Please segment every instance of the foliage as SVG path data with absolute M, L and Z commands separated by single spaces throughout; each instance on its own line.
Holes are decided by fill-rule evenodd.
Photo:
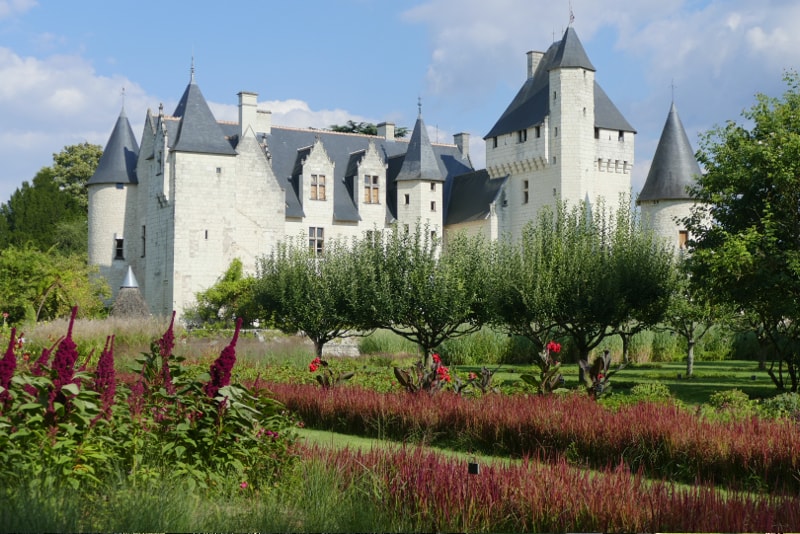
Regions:
M 554 354 L 558 354 L 561 350 L 561 344 L 551 340 L 539 354 L 539 359 L 534 362 L 539 368 L 540 372 L 538 376 L 531 374 L 521 374 L 520 379 L 533 386 L 538 393 L 543 395 L 552 393 L 563 388 L 564 382 L 564 378 L 560 371 L 560 362 L 555 359 Z
M 320 385 L 325 389 L 329 389 L 340 385 L 352 378 L 356 374 L 353 372 L 334 372 L 331 367 L 328 361 L 317 357 L 309 365 L 309 371 L 313 373 L 314 372 L 321 368 L 321 372 L 314 377 Z
M 268 386 L 278 399 L 299 416 L 308 427 L 359 435 L 445 446 L 459 450 L 517 457 L 530 456 L 545 460 L 557 458 L 570 445 L 585 466 L 595 468 L 623 463 L 633 472 L 640 470 L 650 476 L 694 484 L 700 480 L 737 488 L 796 492 L 800 487 L 800 468 L 797 463 L 796 452 L 800 446 L 800 434 L 795 423 L 785 420 L 768 421 L 751 418 L 732 421 L 702 418 L 672 403 L 639 403 L 621 406 L 613 412 L 585 395 L 487 395 L 474 398 L 443 391 L 436 395 L 409 395 L 404 392 L 382 394 L 356 387 L 338 388 L 321 397 L 317 386 L 273 383 Z
M 88 211 L 88 196 L 86 184 L 94 173 L 99 163 L 103 150 L 101 146 L 85 142 L 80 144 L 66 146 L 61 152 L 52 154 L 54 163 L 52 167 L 54 180 L 61 190 L 73 197 L 78 205 L 82 208 L 84 212 Z
M 348 120 L 345 125 L 336 125 L 336 124 L 329 126 L 329 130 L 336 132 L 361 134 L 374 136 L 378 134 L 377 127 L 375 124 L 361 121 L 357 123 L 352 120 Z M 397 127 L 395 130 L 395 138 L 404 138 L 408 133 L 408 127 Z
M 440 356 L 434 353 L 431 359 L 431 363 L 427 364 L 421 361 L 417 361 L 410 369 L 402 369 L 398 367 L 393 368 L 394 375 L 397 379 L 400 386 L 410 393 L 424 392 L 433 393 L 442 390 L 451 382 L 452 378 L 448 367 L 443 366 Z
M 242 318 L 244 324 L 249 325 L 261 317 L 253 296 L 256 280 L 253 276 L 244 276 L 243 265 L 240 259 L 235 258 L 220 279 L 212 286 L 196 295 L 197 304 L 194 313 L 199 321 L 207 325 L 219 324 L 229 326 L 234 324 L 237 318 Z
M 800 384 L 800 331 L 797 327 L 800 323 L 800 211 L 796 208 L 800 202 L 800 116 L 796 113 L 800 103 L 800 79 L 796 72 L 787 72 L 784 78 L 788 88 L 780 99 L 758 94 L 754 106 L 742 114 L 747 126 L 730 121 L 702 135 L 698 159 L 706 171 L 690 192 L 697 204 L 690 218 L 685 221 L 690 233 L 689 249 L 691 253 L 689 261 L 694 281 L 716 300 L 752 314 L 756 317 L 775 354 L 769 374 L 778 388 L 795 392 Z
M 519 244 L 501 244 L 493 272 L 495 289 L 492 300 L 495 319 L 512 334 L 528 337 L 540 352 L 549 338 L 567 336 L 582 360 L 608 336 L 615 333 L 631 336 L 646 326 L 656 324 L 663 315 L 671 293 L 671 252 L 631 212 L 629 202 L 622 201 L 613 215 L 602 203 L 592 207 L 585 203 L 570 207 L 561 202 L 555 210 L 543 209 L 536 223 L 525 227 Z
M 157 480 L 179 480 L 190 486 L 209 487 L 224 483 L 230 476 L 253 485 L 270 485 L 289 459 L 294 438 L 282 407 L 254 386 L 253 391 L 228 383 L 224 373 L 214 373 L 215 367 L 229 369 L 235 363 L 235 337 L 211 368 L 211 375 L 188 373 L 172 355 L 174 343 L 173 323 L 154 345 L 151 352 L 139 359 L 133 382 L 120 382 L 113 365 L 113 341 L 110 337 L 94 372 L 89 372 L 87 363 L 82 363 L 72 335 L 76 312 L 74 308 L 67 335 L 34 361 L 12 355 L 18 364 L 10 381 L 3 380 L 3 401 L 0 419 L 0 481 L 8 488 L 31 478 L 41 479 L 45 485 L 65 484 L 74 489 L 93 493 L 120 475 L 134 484 Z M 13 342 L 12 338 L 2 369 L 6 369 Z
M 94 317 L 103 315 L 105 309 L 102 299 L 111 295 L 106 282 L 95 276 L 96 269 L 87 265 L 84 257 L 76 255 L 68 256 L 41 251 L 31 246 L 20 248 L 12 246 L 0 250 L 0 308 L 9 314 L 8 321 L 12 324 L 19 324 L 25 321 L 47 320 L 67 316 L 73 306 L 78 305 L 83 317 Z
M 583 375 L 587 391 L 590 397 L 597 399 L 611 391 L 610 377 L 625 367 L 628 364 L 624 362 L 614 370 L 610 370 L 611 358 L 609 351 L 605 350 L 602 355 L 596 357 L 590 365 L 587 360 L 579 360 L 579 365 L 584 372 Z
M 355 335 L 361 324 L 357 310 L 359 304 L 355 294 L 360 281 L 358 274 L 358 263 L 352 250 L 341 242 L 326 243 L 325 255 L 319 256 L 301 240 L 279 244 L 276 251 L 261 260 L 255 290 L 255 301 L 269 316 L 270 322 L 284 332 L 291 334 L 301 332 L 314 342 L 317 357 L 321 358 L 324 345 L 329 341 L 347 335 Z
M 84 253 L 88 251 L 87 222 L 87 211 L 74 197 L 59 188 L 51 169 L 45 167 L 33 179 L 31 183 L 26 181 L 13 193 L 8 202 L 0 206 L 0 218 L 5 220 L 5 230 L 0 236 L 0 245 L 5 246 L 14 245 L 20 247 L 31 245 L 42 252 L 51 249 Z M 83 230 L 84 234 L 76 236 L 66 230 L 73 227 Z
M 771 398 L 763 400 L 758 409 L 760 413 L 768 417 L 776 418 L 783 417 L 791 418 L 800 424 L 800 394 L 796 393 L 783 393 Z
M 355 295 L 363 324 L 389 330 L 419 345 L 426 365 L 430 365 L 430 355 L 445 340 L 477 332 L 488 318 L 489 309 L 486 305 L 489 289 L 486 282 L 490 271 L 488 245 L 481 239 L 458 235 L 448 240 L 445 252 L 441 250 L 439 241 L 432 236 L 428 226 L 419 225 L 407 232 L 396 226 L 389 231 L 375 233 L 358 243 L 356 264 L 360 267 Z
M 316 498 L 310 503 L 333 501 L 341 494 L 351 495 L 353 486 L 359 488 L 367 509 L 372 512 L 375 506 L 393 520 L 388 530 L 446 532 L 646 532 L 765 531 L 786 530 L 800 521 L 799 501 L 796 496 L 753 499 L 751 495 L 702 485 L 679 486 L 667 480 L 652 481 L 625 469 L 604 467 L 600 472 L 589 474 L 561 458 L 549 465 L 530 458 L 506 465 L 498 463 L 483 465 L 479 475 L 468 475 L 465 459 L 449 457 L 418 447 L 373 448 L 366 451 L 315 447 L 306 454 L 335 471 L 337 484 L 329 498 Z M 338 523 L 321 523 L 310 530 L 334 530 Z

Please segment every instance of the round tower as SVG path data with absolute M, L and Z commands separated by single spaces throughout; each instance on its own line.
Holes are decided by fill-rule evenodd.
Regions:
M 646 181 L 637 200 L 645 220 L 653 229 L 677 250 L 685 248 L 689 236 L 680 220 L 689 216 L 694 203 L 688 192 L 688 187 L 694 184 L 701 171 L 673 101 L 655 153 Z
M 119 116 L 94 174 L 87 183 L 88 193 L 88 255 L 89 263 L 98 267 L 100 276 L 106 279 L 113 293 L 110 303 L 115 299 L 128 269 L 128 255 L 132 245 L 126 242 L 125 230 L 127 217 L 135 217 L 136 192 L 138 181 L 136 175 L 136 165 L 139 148 L 123 108 Z

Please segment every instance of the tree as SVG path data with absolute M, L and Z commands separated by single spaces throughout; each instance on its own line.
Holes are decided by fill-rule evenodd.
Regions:
M 324 255 L 319 256 L 301 240 L 281 243 L 273 254 L 261 260 L 255 288 L 255 300 L 268 315 L 272 323 L 281 330 L 291 334 L 302 332 L 314 343 L 316 355 L 321 358 L 324 345 L 329 341 L 347 335 L 356 334 L 351 289 L 360 282 L 353 275 L 354 262 L 352 252 L 344 243 L 336 242 L 327 243 Z
M 362 122 L 357 123 L 349 119 L 345 125 L 336 125 L 336 124 L 329 126 L 330 130 L 335 132 L 350 133 L 354 133 L 368 135 L 377 135 L 377 127 L 374 123 Z M 395 138 L 404 138 L 408 133 L 408 127 L 399 127 L 395 129 Z
M 73 197 L 84 211 L 88 211 L 88 193 L 86 185 L 89 179 L 93 176 L 103 152 L 103 147 L 85 142 L 80 144 L 66 146 L 61 152 L 53 154 L 54 163 L 52 167 L 54 180 L 61 190 Z
M 592 210 L 584 203 L 569 208 L 561 202 L 555 209 L 544 208 L 535 223 L 529 223 L 524 230 L 519 243 L 501 246 L 497 261 L 493 305 L 498 320 L 512 333 L 527 336 L 541 351 L 549 339 L 563 335 L 568 336 L 577 352 L 579 361 L 588 361 L 590 352 L 608 336 L 636 326 L 656 324 L 664 315 L 672 287 L 670 281 L 671 253 L 633 214 L 629 202 L 621 202 L 613 216 L 601 203 Z
M 64 255 L 41 251 L 31 246 L 20 248 L 10 246 L 0 251 L 0 310 L 9 314 L 9 321 L 18 324 L 25 321 L 48 320 L 69 315 L 72 307 L 77 305 L 82 317 L 93 317 L 102 315 L 104 311 L 103 299 L 109 297 L 111 293 L 106 282 L 95 276 L 96 269 L 88 266 L 83 255 Z
M 60 152 L 53 155 L 54 161 L 53 166 L 42 168 L 29 184 L 26 180 L 12 195 L 8 202 L 0 205 L 0 247 L 12 244 L 23 246 L 30 242 L 43 251 L 56 247 L 56 251 L 68 253 L 88 251 L 88 196 L 86 184 L 94 173 L 102 153 L 101 146 L 84 143 L 67 146 Z
M 6 232 L 0 238 L 0 245 L 9 245 L 24 246 L 29 243 L 43 251 L 59 245 L 58 239 L 66 235 L 59 230 L 60 223 L 65 228 L 74 225 L 86 228 L 87 212 L 79 206 L 74 197 L 61 190 L 55 181 L 52 169 L 44 168 L 36 175 L 32 183 L 24 182 L 12 195 L 7 204 L 0 205 L 0 215 L 5 221 Z M 74 240 L 70 239 L 66 249 L 75 250 Z M 88 247 L 83 248 L 84 253 Z
M 220 322 L 230 326 L 234 326 L 237 318 L 241 318 L 244 324 L 249 325 L 260 319 L 261 312 L 256 303 L 253 293 L 256 282 L 255 276 L 244 276 L 243 265 L 240 259 L 235 258 L 221 278 L 212 286 L 196 295 L 197 304 L 194 311 L 201 322 L 214 324 Z
M 730 121 L 702 135 L 698 159 L 706 171 L 690 192 L 697 205 L 685 223 L 691 235 L 688 245 L 691 253 L 689 264 L 694 282 L 708 290 L 715 300 L 730 303 L 739 311 L 759 318 L 766 338 L 773 345 L 775 357 L 768 372 L 779 389 L 798 390 L 800 354 L 800 210 L 800 80 L 796 72 L 788 72 L 783 76 L 788 87 L 780 99 L 758 93 L 754 107 L 742 113 L 747 126 Z
M 675 333 L 685 340 L 687 347 L 687 359 L 686 376 L 690 377 L 693 373 L 694 355 L 695 346 L 716 323 L 729 317 L 724 306 L 703 294 L 702 288 L 692 283 L 685 260 L 675 266 L 676 288 L 663 322 L 663 329 Z
M 385 328 L 419 345 L 426 366 L 431 366 L 433 350 L 445 340 L 475 332 L 487 321 L 489 310 L 487 305 L 489 272 L 489 247 L 482 239 L 457 235 L 447 241 L 446 250 L 441 251 L 439 240 L 432 236 L 428 226 L 417 224 L 413 231 L 406 231 L 396 226 L 386 232 L 373 232 L 368 238 L 361 241 L 358 249 L 359 285 L 355 293 L 361 303 L 361 321 L 375 328 Z

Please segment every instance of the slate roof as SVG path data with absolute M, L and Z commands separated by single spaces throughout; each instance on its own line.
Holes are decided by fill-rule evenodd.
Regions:
M 180 119 L 177 130 L 172 139 L 171 149 L 183 152 L 192 152 L 225 155 L 235 155 L 236 153 L 230 142 L 226 138 L 220 125 L 214 117 L 193 76 L 191 82 L 187 87 L 172 116 Z
M 374 136 L 334 132 L 330 131 L 272 126 L 270 134 L 257 133 L 258 137 L 266 139 L 274 173 L 286 193 L 286 217 L 305 217 L 299 192 L 303 190 L 300 182 L 302 169 L 299 164 L 307 155 L 318 136 L 328 156 L 334 163 L 333 189 L 334 219 L 342 222 L 362 220 L 352 193 L 354 186 L 352 180 L 357 169 L 354 159 L 360 156 L 359 152 L 365 151 L 371 141 L 387 165 L 387 191 L 381 200 L 387 204 L 387 221 L 396 218 L 395 181 L 405 160 L 407 151 L 413 143 L 403 140 L 389 140 Z M 440 169 L 440 181 L 473 170 L 469 160 L 463 157 L 455 145 L 430 144 L 436 167 Z M 238 125 L 224 124 L 220 125 L 235 142 Z
M 136 169 L 139 147 L 127 117 L 123 109 L 120 114 L 109 138 L 94 174 L 86 183 L 90 185 L 115 183 L 132 184 L 138 184 Z
M 590 61 L 573 27 L 568 27 L 561 41 L 552 44 L 542 57 L 532 77 L 526 80 L 512 101 L 484 139 L 502 135 L 529 128 L 543 123 L 545 118 L 550 112 L 550 100 L 549 71 L 556 68 L 573 68 L 578 67 L 593 71 L 596 70 Z M 636 132 L 596 81 L 594 85 L 595 127 L 611 130 Z
M 648 175 L 637 202 L 663 200 L 685 200 L 691 198 L 687 192 L 687 187 L 694 184 L 696 177 L 700 175 L 701 171 L 673 101 L 670 109 L 649 170 Z
M 446 204 L 447 208 L 444 221 L 445 225 L 462 223 L 486 219 L 490 213 L 490 204 L 496 201 L 509 177 L 491 179 L 487 170 L 483 169 L 455 177 L 445 185 Z
M 422 180 L 444 182 L 446 174 L 440 166 L 440 161 L 434 153 L 423 119 L 420 114 L 417 119 L 410 139 L 402 166 L 394 181 L 405 181 Z

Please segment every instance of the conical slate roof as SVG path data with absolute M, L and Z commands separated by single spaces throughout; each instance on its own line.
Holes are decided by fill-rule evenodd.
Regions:
M 399 181 L 420 180 L 444 182 L 445 174 L 440 167 L 427 133 L 421 114 L 419 114 L 412 133 L 401 169 L 395 180 Z
M 550 68 L 562 67 L 563 68 L 582 68 L 593 71 L 596 71 L 588 57 L 574 29 L 570 25 L 565 32 L 561 41 L 557 44 L 557 48 L 553 64 Z
M 582 68 L 592 71 L 596 70 L 589 59 L 573 27 L 568 27 L 561 41 L 552 44 L 545 53 L 539 63 L 533 76 L 527 79 L 512 101 L 484 139 L 502 135 L 529 128 L 541 124 L 550 112 L 550 98 L 549 71 L 558 68 Z M 606 129 L 635 132 L 635 130 L 625 118 L 596 81 L 594 85 L 594 105 L 595 109 L 594 126 Z
M 235 155 L 236 153 L 214 117 L 193 76 L 172 116 L 180 119 L 178 130 L 172 149 L 177 151 L 229 155 Z
M 685 200 L 690 198 L 686 188 L 694 183 L 701 171 L 673 101 L 655 153 L 646 180 L 637 202 L 664 200 Z
M 134 274 L 131 266 L 128 266 L 128 269 L 125 278 L 122 283 L 120 287 L 123 288 L 138 288 L 138 282 Z
M 139 147 L 123 107 L 107 143 L 94 174 L 88 181 L 87 185 L 118 183 L 129 184 L 138 184 L 136 169 Z

